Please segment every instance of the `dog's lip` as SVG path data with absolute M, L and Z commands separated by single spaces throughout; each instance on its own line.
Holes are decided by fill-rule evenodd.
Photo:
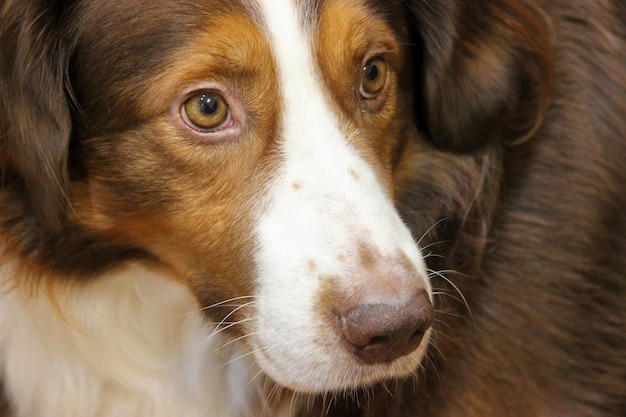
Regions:
M 351 369 L 342 375 L 322 381 L 323 376 L 312 382 L 306 382 L 290 375 L 280 375 L 282 371 L 279 363 L 286 360 L 285 355 L 277 356 L 271 354 L 270 349 L 264 348 L 265 344 L 256 336 L 252 334 L 243 339 L 263 374 L 280 386 L 298 393 L 315 394 L 338 392 L 367 387 L 390 378 L 404 377 L 413 373 L 418 369 L 430 337 L 432 329 L 428 329 L 425 333 L 422 341 L 417 349 L 409 354 L 398 357 L 390 361 L 372 364 L 365 363 L 345 350 L 340 340 L 336 341 L 336 347 L 343 353 L 339 355 L 333 354 L 334 358 L 343 356 L 343 360 L 337 362 L 333 369 Z M 290 364 L 287 371 L 296 373 Z

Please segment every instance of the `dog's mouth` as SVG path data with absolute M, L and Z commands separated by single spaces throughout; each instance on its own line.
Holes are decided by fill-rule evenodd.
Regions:
M 252 350 L 256 360 L 266 374 L 281 386 L 300 393 L 318 394 L 365 388 L 381 381 L 405 377 L 414 373 L 418 368 L 425 353 L 428 339 L 431 331 L 429 327 L 418 335 L 393 345 L 382 338 L 371 341 L 364 347 L 343 346 L 335 341 L 327 341 L 326 351 L 320 350 L 314 354 L 308 348 L 289 352 L 277 349 L 275 345 L 261 346 L 262 338 L 252 337 Z

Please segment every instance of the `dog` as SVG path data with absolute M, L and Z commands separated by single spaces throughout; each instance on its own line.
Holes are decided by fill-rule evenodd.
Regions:
M 626 27 L 626 6 L 620 1 L 512 0 L 272 0 L 186 1 L 4 0 L 0 5 L 0 365 L 7 415 L 18 417 L 321 416 L 454 417 L 616 417 L 626 415 Z

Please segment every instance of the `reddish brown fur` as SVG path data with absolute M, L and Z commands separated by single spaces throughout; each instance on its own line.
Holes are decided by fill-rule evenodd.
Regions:
M 432 350 L 415 380 L 388 382 L 328 403 L 325 397 L 301 415 L 417 417 L 620 417 L 626 414 L 626 43 L 626 5 L 616 0 L 493 0 L 319 1 L 308 4 L 320 22 L 316 52 L 325 84 L 333 91 L 333 106 L 348 120 L 356 116 L 351 70 L 361 64 L 358 51 L 373 42 L 388 51 L 394 72 L 387 109 L 366 122 L 372 143 L 357 147 L 388 181 L 398 207 L 424 251 L 431 271 L 438 313 Z M 137 2 L 88 2 L 76 12 L 62 1 L 45 8 L 40 0 L 5 0 L 0 6 L 0 236 L 6 256 L 19 259 L 23 276 L 89 278 L 128 259 L 150 259 L 185 271 L 185 278 L 205 304 L 250 292 L 251 241 L 232 237 L 249 235 L 252 220 L 244 214 L 263 180 L 257 173 L 277 161 L 273 149 L 280 108 L 270 52 L 252 21 L 240 18 L 249 11 L 236 2 L 222 7 L 219 2 L 165 1 L 141 11 L 141 26 L 133 23 Z M 181 87 L 202 79 L 203 71 L 219 73 L 225 83 L 237 78 L 238 96 L 253 111 L 241 141 L 207 147 L 163 124 L 165 102 Z M 225 43 L 232 55 L 204 56 L 198 50 Z M 329 276 L 324 288 L 329 300 L 342 297 Z M 219 16 L 221 24 L 202 36 L 200 28 Z M 350 30 L 361 25 L 364 18 L 370 31 L 354 35 Z M 229 35 L 235 31 L 247 41 L 236 44 Z M 251 73 L 267 73 L 267 79 L 250 78 Z M 416 117 L 395 118 L 409 109 Z M 204 276 L 215 276 L 209 289 Z M 326 64 L 346 61 L 345 67 Z M 374 255 L 363 250 L 364 261 Z

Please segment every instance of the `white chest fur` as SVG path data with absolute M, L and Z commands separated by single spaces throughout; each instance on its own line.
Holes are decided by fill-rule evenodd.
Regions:
M 36 294 L 25 294 L 16 290 L 6 290 L 0 293 L 0 358 L 5 389 L 16 408 L 17 417 L 97 417 L 143 416 L 162 417 L 186 416 L 236 417 L 263 414 L 262 396 L 263 379 L 253 361 L 240 344 L 230 343 L 205 320 L 194 299 L 186 289 L 159 273 L 134 265 L 80 287 L 73 286 L 56 289 L 52 298 L 45 289 Z M 0 267 L 0 277 L 9 282 L 10 267 Z

